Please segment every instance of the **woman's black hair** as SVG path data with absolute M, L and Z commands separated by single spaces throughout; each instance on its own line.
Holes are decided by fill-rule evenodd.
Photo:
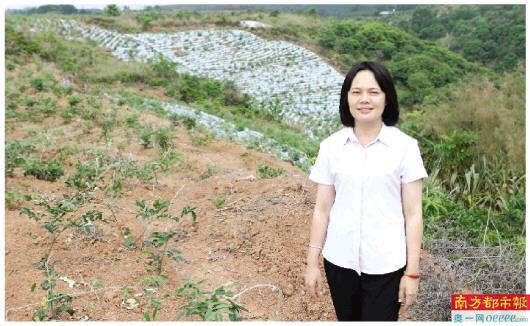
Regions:
M 396 90 L 390 73 L 382 64 L 368 61 L 364 61 L 353 66 L 346 76 L 342 85 L 339 108 L 341 121 L 344 126 L 350 127 L 354 127 L 355 121 L 350 111 L 348 101 L 348 93 L 351 87 L 352 82 L 357 73 L 362 70 L 369 70 L 373 73 L 378 84 L 385 95 L 386 103 L 382 116 L 382 120 L 386 125 L 391 126 L 395 125 L 399 119 L 399 108 Z

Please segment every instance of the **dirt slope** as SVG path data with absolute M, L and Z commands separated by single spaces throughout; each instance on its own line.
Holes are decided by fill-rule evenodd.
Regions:
M 242 294 L 238 301 L 251 311 L 242 315 L 247 319 L 318 320 L 333 318 L 331 303 L 328 297 L 320 304 L 309 304 L 302 293 L 302 277 L 315 187 L 309 183 L 305 174 L 288 162 L 280 162 L 272 156 L 222 140 L 213 140 L 202 146 L 193 146 L 191 137 L 184 127 L 174 129 L 174 149 L 181 153 L 185 162 L 173 172 L 158 176 L 158 181 L 129 185 L 129 190 L 122 197 L 112 198 L 99 189 L 92 194 L 104 215 L 115 218 L 111 224 L 98 224 L 97 235 L 67 229 L 58 239 L 51 260 L 56 271 L 77 283 L 71 289 L 65 281 L 57 280 L 56 293 L 81 294 L 72 301 L 77 313 L 72 317 L 62 314 L 63 319 L 116 320 L 142 320 L 143 300 L 135 309 L 127 309 L 123 303 L 124 295 L 119 287 L 128 286 L 140 295 L 145 287 L 142 282 L 147 275 L 145 263 L 147 257 L 140 249 L 142 241 L 153 231 L 178 231 L 170 245 L 181 250 L 186 262 L 164 261 L 163 272 L 169 279 L 160 292 L 168 293 L 182 287 L 183 279 L 206 280 L 202 287 L 207 290 L 229 282 L 237 282 L 226 287 L 236 293 L 258 284 L 269 284 L 275 287 L 256 287 Z M 38 264 L 49 242 L 48 232 L 36 222 L 14 209 L 6 211 L 6 308 L 8 320 L 29 320 L 36 306 L 27 306 L 41 301 L 43 293 L 38 287 L 45 277 Z M 41 123 L 6 121 L 12 125 L 6 136 L 6 143 L 19 139 L 29 139 L 29 130 L 40 130 L 50 137 L 51 144 L 43 152 L 44 156 L 53 157 L 54 147 L 69 145 L 102 150 L 116 154 L 116 144 L 128 144 L 121 150 L 129 160 L 146 161 L 159 155 L 156 149 L 143 147 L 135 139 L 127 141 L 128 134 L 121 128 L 113 130 L 113 144 L 102 144 L 97 131 L 87 134 L 83 133 L 80 118 L 66 125 L 58 117 L 50 117 Z M 6 190 L 60 199 L 73 190 L 64 184 L 65 177 L 74 173 L 76 163 L 83 160 L 82 154 L 68 157 L 67 173 L 60 180 L 53 182 L 38 180 L 17 168 L 14 177 L 6 178 Z M 171 200 L 170 213 L 178 216 L 184 206 L 195 207 L 198 222 L 194 225 L 187 216 L 181 223 L 164 220 L 145 221 L 136 217 L 139 210 L 135 203 L 138 198 L 150 202 L 155 199 Z M 183 301 L 173 296 L 164 300 L 157 320 L 173 320 Z M 271 167 L 286 170 L 281 176 L 269 179 L 257 179 L 257 165 L 262 162 Z M 123 244 L 123 230 L 129 230 L 136 238 L 137 250 L 127 250 Z M 169 123 L 152 114 L 141 113 L 141 121 L 163 126 Z M 211 199 L 226 196 L 224 208 L 217 208 Z M 208 178 L 203 177 L 208 165 L 215 166 L 215 172 Z M 37 284 L 37 290 L 30 293 L 32 283 Z M 26 202 L 19 206 L 35 207 Z
M 92 204 L 111 222 L 105 223 L 95 222 L 96 231 L 89 233 L 69 228 L 58 237 L 49 263 L 64 280 L 57 279 L 55 293 L 72 294 L 75 313 L 72 317 L 63 312 L 59 318 L 65 320 L 143 320 L 143 312 L 153 310 L 147 305 L 149 298 L 158 298 L 162 304 L 156 320 L 174 320 L 178 310 L 187 302 L 174 292 L 184 285 L 186 279 L 205 280 L 200 289 L 212 290 L 222 285 L 238 295 L 237 302 L 249 309 L 241 315 L 248 320 L 333 321 L 335 316 L 327 286 L 321 301 L 310 301 L 303 292 L 303 274 L 316 188 L 299 169 L 288 162 L 279 161 L 273 156 L 225 140 L 215 139 L 196 142 L 206 131 L 190 131 L 181 125 L 171 130 L 172 150 L 179 152 L 181 159 L 166 173 L 158 173 L 155 179 L 147 181 L 124 181 L 124 194 L 112 198 L 100 188 L 89 194 Z M 117 110 L 116 124 L 107 139 L 102 139 L 100 124 L 87 129 L 87 122 L 77 116 L 67 123 L 59 114 L 32 121 L 6 118 L 6 144 L 20 139 L 35 143 L 44 160 L 60 155 L 61 149 L 76 145 L 79 151 L 64 158 L 65 174 L 55 182 L 39 180 L 32 176 L 24 176 L 22 168 L 16 168 L 12 177 L 6 177 L 6 191 L 58 201 L 75 191 L 63 182 L 76 171 L 76 163 L 94 159 L 94 152 L 104 152 L 118 163 L 127 160 L 145 163 L 161 155 L 158 148 L 145 148 L 139 141 L 139 130 L 128 129 L 122 122 L 134 112 L 142 124 L 169 128 L 170 122 L 152 113 L 141 112 L 101 97 L 103 111 Z M 5 211 L 5 276 L 6 320 L 31 320 L 34 309 L 42 302 L 45 292 L 38 287 L 45 278 L 45 272 L 40 262 L 50 242 L 49 233 L 37 222 L 20 213 L 20 207 L 38 208 L 28 202 L 20 202 Z M 145 284 L 147 256 L 142 250 L 142 244 L 153 231 L 176 232 L 167 247 L 180 249 L 185 262 L 164 259 L 161 274 L 168 276 L 166 284 L 154 288 Z M 142 198 L 149 203 L 156 199 L 170 200 L 169 213 L 178 217 L 185 206 L 195 207 L 198 222 L 194 224 L 188 214 L 178 222 L 170 220 L 144 220 L 137 217 L 140 208 L 134 203 Z M 285 171 L 279 176 L 271 178 L 258 178 L 257 168 L 261 162 L 272 168 L 281 168 Z M 136 242 L 127 248 L 124 240 L 127 235 L 133 235 Z M 65 99 L 58 99 L 58 109 L 67 107 Z M 62 76 L 52 67 L 47 67 L 60 80 Z M 34 91 L 28 88 L 23 96 L 35 96 Z M 21 106 L 17 110 L 28 113 L 32 108 Z M 224 198 L 224 204 L 214 204 L 220 198 Z M 194 316 L 182 320 L 199 320 Z M 37 288 L 30 292 L 34 282 Z

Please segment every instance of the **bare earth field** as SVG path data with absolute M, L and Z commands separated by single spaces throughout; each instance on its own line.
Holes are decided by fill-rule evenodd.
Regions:
M 181 154 L 181 161 L 167 172 L 158 174 L 154 180 L 140 182 L 126 181 L 122 196 L 111 197 L 100 188 L 90 193 L 92 205 L 102 212 L 108 223 L 95 222 L 95 232 L 83 232 L 72 227 L 62 232 L 54 246 L 49 262 L 61 279 L 57 279 L 55 292 L 73 296 L 72 306 L 76 311 L 72 317 L 63 311 L 59 316 L 61 320 L 126 321 L 143 320 L 143 312 L 153 310 L 147 305 L 149 297 L 157 297 L 162 302 L 156 320 L 175 320 L 178 310 L 188 302 L 174 293 L 187 279 L 205 280 L 199 287 L 210 291 L 221 286 L 237 295 L 236 302 L 249 310 L 240 315 L 247 320 L 334 321 L 335 315 L 326 284 L 324 297 L 312 302 L 304 293 L 303 280 L 306 253 L 316 189 L 303 172 L 288 162 L 283 162 L 270 155 L 225 140 L 213 139 L 196 144 L 197 132 L 191 133 L 183 125 L 172 128 L 171 148 Z M 132 132 L 120 123 L 114 127 L 108 141 L 102 141 L 100 126 L 88 130 L 79 116 L 66 123 L 57 114 L 30 122 L 6 118 L 6 143 L 37 137 L 46 140 L 38 147 L 44 160 L 58 155 L 60 147 L 77 146 L 78 153 L 65 157 L 65 174 L 55 182 L 39 180 L 32 176 L 24 176 L 21 168 L 16 168 L 12 177 L 6 177 L 6 190 L 56 201 L 75 190 L 63 182 L 75 172 L 76 163 L 92 159 L 87 151 L 102 151 L 115 158 L 146 162 L 160 155 L 159 149 L 141 146 L 137 132 Z M 50 243 L 50 234 L 37 222 L 20 213 L 20 207 L 39 208 L 26 201 L 5 211 L 5 275 L 6 321 L 30 321 L 34 311 L 46 297 L 39 285 L 46 277 L 41 260 Z M 177 233 L 166 246 L 179 249 L 185 262 L 164 259 L 161 274 L 167 275 L 167 282 L 146 292 L 147 256 L 142 250 L 142 244 L 153 231 Z M 140 198 L 149 203 L 156 199 L 170 200 L 169 213 L 178 217 L 185 206 L 194 207 L 197 215 L 196 224 L 188 214 L 179 221 L 158 219 L 146 220 L 137 217 L 139 210 L 135 203 Z M 128 114 L 137 113 L 141 123 L 167 128 L 170 122 L 152 113 L 142 112 L 102 99 L 103 110 L 119 110 L 116 121 L 123 121 Z M 263 179 L 258 177 L 257 168 L 260 163 L 285 170 L 280 176 Z M 429 255 L 423 253 L 422 268 L 429 275 L 440 274 Z M 127 235 L 134 236 L 135 242 L 126 246 L 124 240 Z M 213 199 L 223 197 L 224 204 L 216 205 Z M 180 320 L 200 320 L 198 316 L 184 317 Z M 20 111 L 31 110 L 21 106 Z M 36 290 L 30 290 L 35 282 Z

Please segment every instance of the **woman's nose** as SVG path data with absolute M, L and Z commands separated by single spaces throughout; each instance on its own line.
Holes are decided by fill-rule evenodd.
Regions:
M 367 103 L 369 101 L 368 98 L 367 94 L 365 93 L 361 93 L 360 102 L 363 103 Z

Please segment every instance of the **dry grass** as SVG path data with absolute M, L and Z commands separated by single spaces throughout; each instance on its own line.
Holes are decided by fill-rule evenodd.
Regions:
M 473 150 L 477 153 L 484 154 L 493 161 L 497 160 L 499 154 L 505 156 L 511 168 L 520 171 L 524 170 L 525 154 L 525 92 L 524 67 L 520 66 L 516 71 L 503 76 L 495 83 L 483 77 L 477 77 L 454 88 L 444 103 L 436 107 L 426 107 L 425 129 L 434 129 L 439 135 L 448 135 L 452 130 L 467 131 L 479 131 L 479 137 Z

